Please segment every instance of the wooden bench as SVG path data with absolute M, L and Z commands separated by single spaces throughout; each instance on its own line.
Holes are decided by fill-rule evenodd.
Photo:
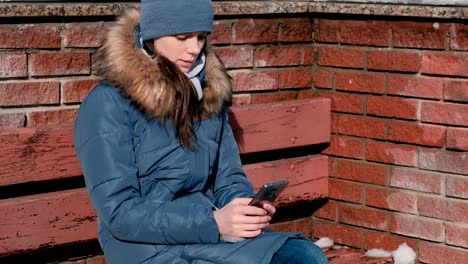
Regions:
M 0 129 L 0 260 L 13 260 L 29 254 L 40 259 L 42 254 L 54 254 L 64 246 L 90 241 L 97 245 L 96 215 L 88 198 L 79 164 L 73 146 L 73 127 Z M 327 145 L 330 140 L 330 100 L 325 98 L 312 98 L 314 99 L 237 107 L 231 107 L 230 122 L 235 134 L 247 174 L 257 188 L 266 182 L 287 178 L 291 183 L 278 200 L 279 210 L 290 208 L 297 204 L 309 204 L 319 199 L 328 197 L 328 161 L 326 156 L 318 154 L 320 150 L 317 146 Z M 68 259 L 57 259 L 62 262 Z

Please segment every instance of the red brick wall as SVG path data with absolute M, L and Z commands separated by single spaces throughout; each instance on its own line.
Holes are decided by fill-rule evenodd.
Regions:
M 293 100 L 318 96 L 332 98 L 332 143 L 325 153 L 331 156 L 330 201 L 311 218 L 295 221 L 293 229 L 305 229 L 316 237 L 329 236 L 337 243 L 363 249 L 378 248 L 393 250 L 401 243 L 406 242 L 418 252 L 420 263 L 460 263 L 468 257 L 468 27 L 460 22 L 432 21 L 395 21 L 390 17 L 379 17 L 369 21 L 357 16 L 342 20 L 308 18 L 305 14 L 302 18 L 231 18 L 216 21 L 214 33 L 209 37 L 234 78 L 235 105 L 262 103 L 283 100 Z M 0 128 L 72 124 L 81 101 L 97 80 L 91 69 L 94 51 L 99 45 L 106 23 L 101 21 L 83 23 L 76 21 L 53 23 L 45 23 L 0 25 Z M 96 258 L 86 263 L 101 263 Z M 280 230 L 292 227 L 281 225 Z

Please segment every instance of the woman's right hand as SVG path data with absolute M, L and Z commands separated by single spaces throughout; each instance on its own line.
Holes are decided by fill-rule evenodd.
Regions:
M 258 236 L 261 233 L 262 229 L 269 225 L 270 217 L 265 209 L 247 205 L 252 198 L 236 198 L 229 203 L 224 207 L 214 212 L 214 217 L 219 229 L 219 233 L 222 235 L 229 235 L 238 237 L 249 238 Z

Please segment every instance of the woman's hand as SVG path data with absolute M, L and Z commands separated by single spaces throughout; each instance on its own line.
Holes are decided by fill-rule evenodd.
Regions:
M 264 203 L 263 204 L 263 209 L 265 209 L 266 210 L 268 215 L 272 218 L 273 218 L 274 213 L 275 215 L 276 210 L 275 206 L 274 206 L 271 204 L 266 202 Z
M 256 237 L 261 233 L 262 229 L 269 225 L 271 218 L 270 214 L 274 211 L 274 207 L 271 205 L 261 208 L 248 205 L 251 199 L 252 198 L 236 198 L 224 207 L 219 210 L 213 212 L 216 223 L 217 222 L 220 234 L 246 238 Z

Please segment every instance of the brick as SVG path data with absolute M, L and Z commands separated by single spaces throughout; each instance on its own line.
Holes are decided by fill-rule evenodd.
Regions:
M 298 99 L 310 99 L 315 97 L 315 95 L 313 91 L 313 90 L 308 89 L 310 90 L 303 90 L 299 91 Z
M 391 171 L 390 178 L 390 186 L 395 187 L 412 190 L 437 194 L 441 194 L 442 190 L 442 178 L 440 174 L 421 170 L 404 168 L 402 167 L 393 167 Z
M 415 240 L 405 237 L 400 237 L 396 235 L 379 232 L 364 230 L 364 248 L 368 250 L 378 248 L 383 249 L 388 251 L 392 251 L 398 248 L 399 245 L 406 243 L 413 249 L 417 248 L 417 244 Z
M 413 166 L 417 166 L 418 156 L 416 147 L 407 145 L 394 144 L 381 142 L 372 141 L 368 141 L 366 145 L 366 159 L 369 161 L 383 162 L 383 163 L 400 165 Z
M 335 20 L 319 19 L 315 19 L 314 24 L 316 25 L 315 28 L 315 41 L 320 42 L 337 43 L 339 40 L 338 34 L 339 30 L 339 21 Z
M 468 25 L 464 24 L 453 24 L 451 25 L 450 34 L 450 49 L 455 50 L 468 50 Z
M 390 34 L 391 30 L 387 23 L 382 21 L 349 21 L 339 23 L 340 24 L 340 31 L 341 43 L 361 45 L 376 46 L 389 46 L 390 42 Z
M 232 72 L 231 74 L 233 78 L 233 90 L 236 92 L 246 91 L 265 90 L 274 90 L 278 89 L 278 71 L 239 71 L 237 72 Z
M 366 111 L 367 109 L 367 114 L 379 116 L 390 117 L 405 119 L 415 120 L 417 119 L 418 105 L 418 101 L 416 100 L 403 98 L 383 96 L 367 96 L 367 104 Z
M 468 54 L 444 53 L 424 53 L 422 59 L 422 73 L 428 74 L 441 75 L 459 76 L 468 77 Z
M 275 102 L 292 100 L 296 100 L 298 96 L 298 94 L 295 90 L 290 92 L 283 92 L 265 93 L 252 95 L 252 104 L 259 104 L 270 103 Z
M 450 127 L 448 128 L 447 129 L 447 148 L 450 149 L 461 150 L 468 151 L 468 129 L 464 128 L 454 128 Z
M 312 79 L 312 69 L 308 68 L 302 68 L 298 69 L 290 69 L 280 70 L 279 73 L 279 88 L 311 88 L 313 80 Z
M 421 242 L 419 245 L 419 261 L 425 263 L 445 263 L 449 260 L 450 264 L 465 264 L 468 257 L 468 251 L 463 249 L 455 248 L 450 247 L 438 244 L 434 244 L 425 242 Z
M 333 70 L 325 68 L 316 68 L 314 71 L 314 85 L 315 87 L 324 88 L 333 88 L 333 78 L 334 74 Z
M 412 122 L 390 121 L 389 124 L 389 130 L 388 139 L 392 141 L 400 142 L 409 143 L 420 145 L 439 147 L 445 146 L 446 140 L 446 132 L 447 128 L 443 126 L 416 123 Z
M 468 178 L 464 178 L 452 176 L 447 176 L 446 185 L 446 195 L 449 196 L 459 198 L 468 199 Z
M 422 105 L 421 116 L 421 120 L 425 122 L 437 123 L 441 124 L 456 125 L 468 126 L 468 105 L 464 104 L 457 104 L 437 102 L 423 102 Z
M 334 221 L 337 219 L 337 202 L 329 200 L 324 206 L 323 206 L 315 212 L 314 212 L 313 216 L 319 218 L 326 219 Z
M 384 93 L 385 85 L 385 78 L 383 74 L 371 73 L 349 72 L 335 72 L 336 85 L 336 89 L 341 90 L 359 92 L 364 92 L 382 94 Z
M 445 198 L 420 197 L 418 202 L 418 206 L 420 215 L 435 218 L 466 223 L 468 220 L 468 201 L 464 201 L 456 199 Z
M 415 216 L 399 214 L 391 214 L 390 232 L 417 238 L 434 241 L 441 242 L 444 240 L 444 224 L 440 221 L 433 220 L 425 218 L 419 216 Z
M 311 236 L 312 222 L 310 219 L 298 219 L 300 220 L 288 221 L 284 222 L 276 223 L 270 226 L 273 230 L 281 232 L 303 232 L 304 236 L 309 237 Z
M 318 96 L 322 97 L 326 97 L 331 99 L 331 107 L 332 111 L 337 112 L 353 113 L 358 114 L 363 114 L 364 97 L 363 95 L 357 94 L 343 93 L 333 92 L 319 91 Z
M 448 81 L 444 82 L 444 100 L 453 101 L 466 102 L 464 103 L 468 102 L 468 81 L 466 80 L 461 80 L 457 81 Z
M 301 52 L 300 47 L 296 46 L 277 46 L 275 47 L 260 47 L 255 50 L 254 61 L 254 65 L 257 67 L 287 66 L 295 66 L 300 65 L 301 59 Z
M 59 104 L 59 82 L 26 82 L 24 83 L 0 83 L 0 106 L 17 106 L 38 105 Z
M 208 35 L 208 41 L 212 44 L 230 44 L 232 41 L 232 25 L 237 21 L 235 20 L 217 20 L 213 22 L 213 29 L 212 33 Z
M 27 75 L 27 70 L 26 55 L 24 54 L 0 54 L 0 78 L 26 77 Z
M 281 21 L 279 29 L 279 42 L 308 42 L 312 41 L 313 30 L 312 25 L 312 20 L 303 18 L 294 19 L 290 18 L 291 19 L 285 19 Z
M 468 158 L 468 152 L 458 152 L 448 151 L 440 149 L 420 148 L 419 155 L 419 168 L 427 169 L 431 170 L 447 172 L 451 173 L 468 174 L 468 164 L 466 161 Z
M 78 113 L 78 109 L 62 109 L 58 110 L 46 111 L 42 111 L 32 112 L 28 113 L 28 118 L 27 127 L 38 127 L 51 126 L 60 125 L 73 124 Z
M 434 22 L 435 23 L 427 22 L 406 22 L 397 22 L 393 24 L 393 46 L 396 47 L 419 48 L 430 49 L 446 49 L 447 45 L 448 25 L 444 23 Z
M 426 98 L 431 99 L 441 99 L 443 95 L 444 91 L 444 86 L 445 82 L 439 78 L 427 77 L 418 77 L 399 75 L 387 75 L 387 94 L 400 95 L 412 97 Z
M 66 103 L 78 103 L 83 101 L 83 100 L 88 94 L 99 82 L 99 80 L 68 80 L 62 82 L 63 94 L 63 102 Z
M 312 47 L 304 46 L 306 47 L 302 47 L 302 55 L 301 64 L 304 65 L 312 65 L 314 64 L 315 54 L 314 56 L 314 51 L 313 47 Z
M 385 189 L 380 188 L 366 187 L 366 199 L 365 204 L 368 206 L 374 207 L 401 212 L 416 214 L 418 212 L 417 205 L 417 196 L 413 194 L 404 192 Z
M 403 72 L 418 72 L 420 67 L 419 56 L 418 52 L 413 52 L 390 50 L 369 50 L 368 55 L 367 68 L 374 70 L 396 71 Z
M 331 132 L 332 134 L 336 134 L 338 129 L 337 130 L 337 126 L 338 114 L 332 112 L 331 115 Z
M 380 139 L 386 139 L 387 121 L 382 119 L 365 117 L 366 116 L 340 115 L 338 119 L 338 132 L 339 134 L 355 136 L 367 138 Z
M 354 68 L 363 69 L 365 66 L 365 51 L 361 49 L 351 48 L 346 48 L 339 46 L 318 46 L 318 65 L 339 67 Z
M 65 75 L 86 74 L 90 74 L 90 54 L 85 52 L 57 52 L 55 53 L 36 53 L 30 55 L 31 75 L 34 76 L 54 76 Z
M 329 157 L 328 162 L 329 160 L 329 176 L 332 177 L 336 177 L 337 175 L 337 169 L 338 159 L 336 158 Z M 333 118 L 333 115 L 332 116 Z
M 363 182 L 381 185 L 385 185 L 387 181 L 387 168 L 385 165 L 369 163 L 367 162 L 347 160 L 339 160 L 337 163 L 337 170 L 336 177 L 353 181 Z
M 323 151 L 324 154 L 343 157 L 360 159 L 364 157 L 363 146 L 363 140 L 359 139 L 355 139 L 347 137 L 336 136 L 332 136 L 330 141 L 330 145 L 327 149 Z
M 362 185 L 348 182 L 334 179 L 329 179 L 330 198 L 337 200 L 345 201 L 355 203 L 360 203 L 362 199 L 363 189 Z
M 367 208 L 342 204 L 339 208 L 339 222 L 354 225 L 367 228 L 375 229 L 383 231 L 388 229 L 388 224 L 387 215 L 388 213 L 383 211 Z
M 316 221 L 314 224 L 314 237 L 327 237 L 332 239 L 335 243 L 343 245 L 348 245 L 348 246 L 360 248 L 362 239 L 362 232 L 360 229 L 328 222 Z
M 5 24 L 0 26 L 0 48 L 10 49 L 33 48 L 60 48 L 61 44 L 60 32 L 61 30 L 60 26 L 52 24 L 19 24 L 5 25 Z
M 65 47 L 69 47 L 86 48 L 86 47 L 95 48 L 101 46 L 103 40 L 105 35 L 105 26 L 104 22 L 93 22 L 91 23 L 70 23 L 65 26 L 64 35 L 64 43 Z
M 106 261 L 104 256 L 102 255 L 98 256 L 97 256 L 90 258 L 86 259 L 86 264 L 106 264 Z
M 227 68 L 234 68 L 253 67 L 253 47 L 249 46 L 243 46 L 241 47 L 228 47 L 216 48 L 216 52 L 219 56 L 222 61 Z
M 465 247 L 463 248 L 468 248 L 468 227 L 465 225 L 455 224 L 451 223 L 447 223 L 446 226 L 446 243 L 451 245 Z
M 0 113 L 0 129 L 7 128 L 13 128 L 24 127 L 25 121 L 25 114 L 23 113 Z
M 246 105 L 251 103 L 251 95 L 249 94 L 237 94 L 239 95 L 234 95 L 232 99 L 232 106 L 237 106 Z
M 233 43 L 273 43 L 278 41 L 279 36 L 279 20 L 275 19 L 239 19 L 233 26 L 234 36 Z

